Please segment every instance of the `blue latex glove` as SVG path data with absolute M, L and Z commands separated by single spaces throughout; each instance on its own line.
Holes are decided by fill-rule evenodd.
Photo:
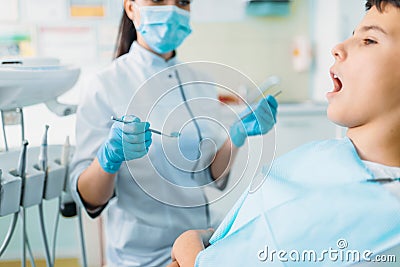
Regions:
M 247 136 L 251 136 L 264 134 L 268 132 L 274 125 L 276 121 L 276 116 L 278 104 L 274 97 L 270 95 L 260 100 L 255 109 L 252 110 L 251 107 L 249 107 L 238 115 L 242 118 L 247 114 L 252 111 L 252 114 L 236 122 L 231 126 L 230 131 L 231 140 L 236 147 L 239 147 L 243 145 Z
M 147 153 L 152 142 L 151 136 L 152 134 L 149 130 L 150 124 L 147 122 L 141 122 L 139 118 L 130 115 L 129 122 L 124 123 L 120 122 L 114 122 L 111 129 L 107 140 L 100 148 L 97 153 L 98 160 L 103 170 L 109 173 L 114 173 L 118 171 L 123 161 L 127 161 L 143 157 Z

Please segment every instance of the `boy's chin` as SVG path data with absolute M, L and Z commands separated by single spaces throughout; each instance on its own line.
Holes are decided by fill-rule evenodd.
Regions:
M 348 127 L 348 125 L 346 122 L 346 115 L 344 112 L 340 112 L 331 105 L 329 105 L 327 111 L 327 116 L 329 120 L 339 126 L 346 127 Z

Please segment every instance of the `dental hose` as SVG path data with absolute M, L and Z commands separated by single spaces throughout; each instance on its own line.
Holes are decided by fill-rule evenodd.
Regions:
M 61 215 L 60 212 L 57 212 L 56 219 L 54 227 L 53 238 L 53 243 L 52 254 L 50 255 L 53 255 L 52 260 L 52 266 L 56 265 L 55 264 L 56 254 L 56 244 L 57 236 L 59 221 Z M 56 206 L 60 206 L 61 200 L 61 196 L 59 196 L 58 199 L 58 205 Z
M 21 265 L 22 267 L 26 267 L 26 242 L 27 238 L 26 229 L 26 215 L 25 210 L 22 206 L 21 208 L 21 212 L 22 228 L 22 250 Z
M 5 251 L 13 235 L 14 231 L 16 227 L 16 225 L 18 218 L 18 212 L 17 212 L 13 214 L 13 217 L 8 230 L 5 238 L 0 248 L 0 259 L 1 257 Z
M 28 250 L 30 260 L 32 267 L 36 267 L 36 266 L 33 255 L 29 241 L 28 237 L 25 241 L 25 244 Z
M 27 140 L 23 140 L 22 147 L 18 163 L 17 173 L 19 177 L 20 177 L 22 181 L 22 185 L 21 192 L 24 192 L 25 182 L 26 176 L 26 172 L 27 150 L 28 142 Z M 27 239 L 26 228 L 26 214 L 25 209 L 22 204 L 23 200 L 23 194 L 21 194 L 21 214 L 20 212 L 22 219 L 22 255 L 21 259 L 22 263 L 22 267 L 26 267 L 26 243 Z
M 0 258 L 5 251 L 11 239 L 15 229 L 18 217 L 18 212 L 17 212 L 13 214 L 13 217 L 10 224 L 5 238 L 1 246 L 0 247 Z M 0 191 L 1 189 L 1 183 L 2 171 L 0 168 Z
M 17 212 L 13 214 L 13 217 L 8 231 L 5 239 L 0 249 L 0 258 L 5 251 L 11 239 L 15 229 L 18 218 L 18 212 Z M 30 247 L 29 240 L 28 240 L 26 232 L 25 233 L 25 238 L 23 238 L 24 246 L 25 248 L 25 244 L 27 246 L 29 254 L 32 267 L 36 267 L 33 256 L 33 254 Z M 24 214 L 21 214 L 21 216 L 25 216 L 25 209 L 23 212 Z
M 47 135 L 49 126 L 45 124 L 45 131 L 43 136 L 39 154 L 39 169 L 45 173 L 45 183 L 47 182 L 48 176 L 48 156 L 47 145 L 48 147 L 47 139 Z M 46 229 L 44 219 L 43 204 L 43 200 L 38 206 L 40 223 L 42 236 L 43 241 L 45 249 L 46 264 L 48 267 L 52 267 L 52 262 L 47 238 L 46 233 Z
M 82 215 L 81 208 L 79 208 L 77 209 L 78 215 L 79 233 L 80 233 L 81 249 L 82 255 L 83 267 L 87 267 L 88 266 L 87 263 L 86 250 L 84 236 L 83 230 Z
M 43 207 L 43 203 L 40 203 L 38 207 L 39 211 L 40 227 L 41 225 L 42 238 L 44 243 L 45 249 L 46 265 L 49 267 L 53 266 L 52 265 L 52 263 L 50 255 L 49 247 L 46 234 L 46 229 L 44 219 Z
M 65 194 L 59 198 L 60 207 L 59 212 L 59 216 L 57 217 L 56 226 L 58 228 L 58 221 L 61 214 L 65 217 L 69 217 L 78 216 L 78 222 L 80 241 L 81 245 L 82 263 L 83 267 L 87 267 L 88 266 L 87 262 L 86 249 L 83 230 L 82 215 L 81 210 L 72 199 L 69 187 L 68 173 L 68 169 L 70 152 L 71 148 L 69 140 L 69 136 L 67 136 L 62 149 L 60 164 L 66 168 L 66 178 L 64 188 Z M 53 265 L 55 261 L 55 252 L 56 236 L 57 230 L 56 227 L 54 233 L 53 248 Z
M 64 191 L 67 185 L 68 187 L 68 169 L 69 159 L 70 149 L 69 136 L 67 136 L 63 146 L 62 149 L 61 153 L 60 164 L 66 168 L 64 186 Z M 52 255 L 53 255 L 52 259 L 52 263 L 53 267 L 55 265 L 56 255 L 56 249 L 57 237 L 59 222 L 60 218 L 62 214 L 62 210 L 61 207 L 63 199 L 62 195 L 60 195 L 58 199 L 58 203 L 59 211 L 57 212 L 53 235 L 53 242 Z

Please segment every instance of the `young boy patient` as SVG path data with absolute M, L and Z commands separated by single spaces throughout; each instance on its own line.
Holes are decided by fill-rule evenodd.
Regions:
M 384 252 L 400 245 L 400 35 L 400 0 L 368 0 L 366 4 L 367 13 L 350 38 L 334 47 L 332 51 L 335 62 L 329 71 L 333 82 L 333 90 L 327 94 L 329 119 L 337 124 L 348 128 L 346 138 L 309 143 L 275 160 L 270 170 L 266 169 L 260 175 L 265 176 L 265 180 L 257 190 L 246 192 L 238 201 L 217 230 L 193 230 L 183 233 L 175 242 L 171 253 L 172 263 L 168 266 L 293 266 L 327 265 L 343 266 L 359 262 L 375 261 Z

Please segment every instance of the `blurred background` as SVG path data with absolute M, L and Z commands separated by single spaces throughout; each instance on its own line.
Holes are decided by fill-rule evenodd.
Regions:
M 339 0 L 327 1 L 305 0 L 281 1 L 265 1 L 270 7 L 266 7 L 250 4 L 264 1 L 228 0 L 194 0 L 192 6 L 192 21 L 193 33 L 178 50 L 178 56 L 184 61 L 210 61 L 225 64 L 234 68 L 246 75 L 257 84 L 261 84 L 270 76 L 278 76 L 284 93 L 279 97 L 280 103 L 295 103 L 311 101 L 318 103 L 325 103 L 325 93 L 332 88 L 329 76 L 329 66 L 334 62 L 329 50 L 338 42 L 350 36 L 354 28 L 364 13 L 364 1 L 356 0 Z M 74 64 L 81 68 L 82 73 L 76 86 L 61 97 L 62 102 L 77 103 L 82 83 L 89 76 L 106 65 L 112 60 L 117 32 L 122 9 L 123 0 L 0 0 L 0 57 L 27 56 L 56 57 L 66 64 Z M 73 125 L 73 118 L 64 118 L 59 123 L 63 125 Z M 73 129 L 67 130 L 63 126 L 63 134 L 70 134 L 73 143 Z M 63 142 L 64 138 L 60 135 L 54 134 L 56 142 Z M 40 140 L 40 130 L 37 136 L 26 136 L 32 140 Z M 46 116 L 47 110 L 43 110 L 43 121 L 53 119 Z M 35 111 L 25 113 L 35 114 Z
M 254 83 L 261 85 L 273 77 L 279 77 L 279 87 L 283 92 L 278 98 L 280 106 L 276 130 L 277 156 L 309 140 L 342 136 L 344 131 L 327 120 L 325 110 L 326 106 L 325 93 L 333 89 L 328 70 L 334 60 L 330 52 L 335 44 L 349 37 L 364 13 L 364 0 L 293 0 L 289 1 L 211 0 L 192 0 L 192 21 L 193 33 L 178 50 L 178 57 L 183 61 L 209 61 L 228 65 L 247 75 Z M 64 103 L 78 104 L 82 86 L 90 76 L 112 61 L 119 22 L 122 12 L 123 0 L 0 0 L 0 57 L 56 57 L 63 63 L 78 66 L 81 70 L 80 78 L 74 87 L 58 99 Z M 70 137 L 71 145 L 75 144 L 74 129 L 75 115 L 60 117 L 49 111 L 43 103 L 24 108 L 26 136 L 31 145 L 40 145 L 44 125 L 49 124 L 49 144 L 63 144 L 66 136 Z M 67 266 L 79 266 L 80 251 L 75 219 L 61 220 L 58 240 L 57 257 L 67 262 Z M 104 241 L 102 235 L 102 222 L 87 221 L 88 260 L 93 267 L 102 265 Z M 20 248 L 18 229 L 6 252 L 0 259 L 0 266 L 19 266 Z M 43 246 L 35 224 L 31 224 L 28 229 L 32 248 L 39 259 L 43 257 Z M 49 202 L 46 206 L 49 228 L 54 224 L 55 203 Z M 0 218 L 0 241 L 7 230 L 8 218 Z M 11 129 L 10 147 L 20 147 L 20 137 L 12 138 L 14 129 Z M 238 196 L 233 196 L 219 207 L 225 211 Z M 245 97 L 251 93 L 242 88 L 240 94 Z M 36 221 L 34 213 L 29 217 Z M 0 153 L 3 148 L 0 142 Z

